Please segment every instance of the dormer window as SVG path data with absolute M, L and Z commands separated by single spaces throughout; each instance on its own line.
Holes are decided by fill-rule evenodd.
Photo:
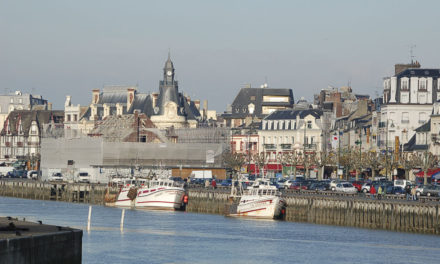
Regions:
M 312 128 L 312 121 L 307 121 L 307 128 L 310 129 Z

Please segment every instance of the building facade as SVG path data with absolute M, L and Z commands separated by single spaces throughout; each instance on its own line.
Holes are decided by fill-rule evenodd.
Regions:
M 259 140 L 259 150 L 266 155 L 268 164 L 267 169 L 279 172 L 282 168 L 279 160 L 279 156 L 285 153 L 290 153 L 294 152 L 301 153 L 318 153 L 323 151 L 323 128 L 322 111 L 313 109 L 307 110 L 283 110 L 274 112 L 263 119 L 261 128 L 258 132 Z
M 64 116 L 64 111 L 36 110 L 15 110 L 10 113 L 4 122 L 4 126 L 0 134 L 1 139 L 0 152 L 0 159 L 7 162 L 17 160 L 27 160 L 40 155 L 40 144 L 42 135 L 44 132 L 44 125 L 50 125 L 55 126 L 63 124 Z
M 379 135 L 380 147 L 384 149 L 385 143 L 394 145 L 397 138 L 402 145 L 406 143 L 413 137 L 416 129 L 428 121 L 432 111 L 433 103 L 440 99 L 440 82 L 439 84 L 440 69 L 434 69 L 420 68 L 420 63 L 417 62 L 406 65 L 395 65 L 395 76 L 384 78 L 384 83 L 383 104 L 381 108 L 379 130 Z
M 48 104 L 47 100 L 43 99 L 42 96 L 23 93 L 20 91 L 15 91 L 14 93 L 6 95 L 0 95 L 0 124 L 3 124 L 9 114 L 10 113 L 15 110 L 30 110 L 38 108 L 40 110 L 47 110 Z

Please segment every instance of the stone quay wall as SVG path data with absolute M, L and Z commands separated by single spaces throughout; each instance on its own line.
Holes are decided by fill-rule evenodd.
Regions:
M 372 199 L 370 196 L 339 194 L 333 192 L 325 193 L 302 192 L 286 191 L 283 195 L 287 203 L 285 217 L 286 221 L 345 226 L 390 230 L 394 231 L 413 232 L 429 234 L 440 234 L 440 214 L 438 198 L 422 198 L 418 201 L 408 201 L 397 196 L 389 196 L 382 200 Z M 7 196 L 20 198 L 63 201 L 68 202 L 80 202 L 92 204 L 104 205 L 106 201 L 105 194 L 115 197 L 120 189 L 116 187 L 111 188 L 101 185 L 61 183 L 46 183 L 27 181 L 10 181 L 0 180 L 0 196 Z M 188 196 L 188 203 L 185 209 L 189 212 L 215 214 L 227 214 L 231 206 L 237 202 L 237 198 L 230 199 L 230 189 L 224 188 L 213 189 L 201 188 L 190 188 L 187 190 Z
M 283 196 L 287 203 L 285 218 L 284 220 L 294 222 L 304 222 L 317 224 L 334 225 L 408 232 L 412 232 L 428 234 L 440 234 L 440 213 L 438 200 L 428 201 L 409 201 L 398 199 L 385 199 L 379 200 L 366 196 L 347 195 L 337 196 L 316 195 L 309 193 L 289 192 Z M 223 190 L 201 189 L 193 189 L 188 191 L 188 204 L 186 208 L 188 212 L 218 214 L 225 214 L 233 202 L 229 197 L 229 191 Z

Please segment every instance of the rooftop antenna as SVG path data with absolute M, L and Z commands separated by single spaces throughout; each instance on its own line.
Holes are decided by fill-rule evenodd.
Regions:
M 410 53 L 411 65 L 414 61 L 413 49 L 416 48 L 416 45 L 411 45 L 410 48 Z

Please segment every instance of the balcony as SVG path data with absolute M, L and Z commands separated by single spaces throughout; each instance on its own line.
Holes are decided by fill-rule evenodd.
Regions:
M 408 124 L 409 122 L 409 120 L 401 120 L 401 123 L 404 124 Z
M 276 144 L 264 144 L 264 148 L 268 150 L 275 150 L 277 148 Z
M 281 144 L 281 148 L 284 150 L 290 150 L 292 148 L 292 144 Z
M 309 150 L 315 150 L 317 147 L 317 145 L 315 144 L 304 144 L 304 149 Z
M 23 145 L 23 142 L 17 142 L 17 147 L 23 147 L 24 143 Z
M 11 145 L 11 143 L 9 142 L 5 142 L 5 146 L 8 147 L 12 146 Z

